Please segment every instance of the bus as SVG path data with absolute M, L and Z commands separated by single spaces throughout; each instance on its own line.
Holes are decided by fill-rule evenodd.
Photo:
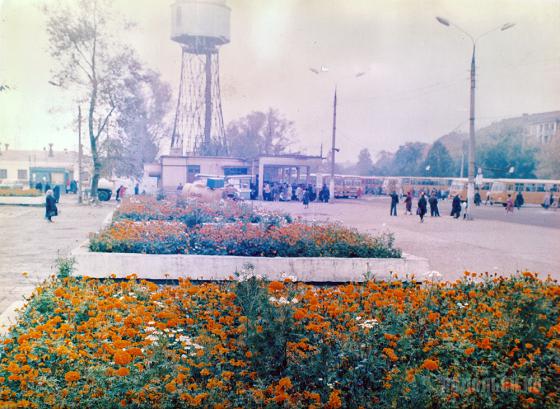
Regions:
M 422 191 L 429 195 L 434 190 L 440 193 L 441 197 L 447 197 L 454 178 L 436 177 L 403 177 L 401 182 L 402 188 L 404 193 L 411 192 L 418 194 L 418 192 Z
M 371 194 L 378 195 L 382 194 L 382 188 L 384 179 L 383 177 L 367 176 L 361 176 L 364 194 Z
M 463 202 L 467 201 L 468 180 L 467 178 L 453 178 L 449 191 L 449 197 L 452 198 L 458 194 Z M 478 191 L 481 197 L 481 201 L 485 201 L 488 197 L 488 194 L 491 190 L 492 185 L 495 180 L 493 179 L 488 179 L 484 178 L 480 184 L 475 183 L 475 192 Z
M 560 180 L 525 179 L 498 179 L 493 181 L 490 192 L 492 202 L 501 204 L 505 204 L 509 194 L 514 201 L 517 193 L 521 192 L 523 196 L 525 204 L 541 204 L 551 195 L 557 197 L 560 187 Z
M 362 196 L 364 192 L 362 177 L 351 175 L 335 175 L 334 182 L 335 187 L 334 196 L 336 198 L 358 198 Z M 330 188 L 330 175 L 326 175 L 317 175 L 316 181 L 316 185 L 319 190 L 324 183 Z

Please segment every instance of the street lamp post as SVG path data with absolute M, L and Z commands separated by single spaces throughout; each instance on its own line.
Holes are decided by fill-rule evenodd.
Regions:
M 475 100 L 476 78 L 476 46 L 479 39 L 486 35 L 498 30 L 503 31 L 513 27 L 515 23 L 507 23 L 486 32 L 476 38 L 460 27 L 446 19 L 441 17 L 435 17 L 438 22 L 447 27 L 452 26 L 468 36 L 472 43 L 472 53 L 470 71 L 470 102 L 469 125 L 468 169 L 467 206 L 465 219 L 469 220 L 473 219 L 474 201 L 475 163 Z
M 336 82 L 334 88 L 333 111 L 332 138 L 331 151 L 330 177 L 329 188 L 331 197 L 330 202 L 333 203 L 335 196 L 335 154 L 341 150 L 336 147 L 336 132 L 337 110 L 337 85 Z M 310 71 L 317 75 L 328 72 L 330 70 L 326 67 L 322 65 L 320 69 L 310 68 Z M 355 74 L 352 77 L 357 78 L 363 76 L 367 72 L 359 72 Z

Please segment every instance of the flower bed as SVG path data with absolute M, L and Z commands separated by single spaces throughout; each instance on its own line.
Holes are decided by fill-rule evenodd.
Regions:
M 111 226 L 90 238 L 90 250 L 96 252 L 142 253 L 153 254 L 187 254 L 253 256 L 270 257 L 322 257 L 373 258 L 400 258 L 400 250 L 393 248 L 393 237 L 387 234 L 374 237 L 356 232 L 356 230 L 333 224 L 321 225 L 309 225 L 298 222 L 279 226 L 247 223 L 232 223 L 220 225 L 202 225 L 188 229 L 179 222 L 171 222 L 158 220 L 148 221 L 139 221 L 124 220 L 114 222 Z
M 38 288 L 17 324 L 5 340 L 0 356 L 0 399 L 6 407 L 109 407 L 164 408 L 183 407 L 311 407 L 315 408 L 402 407 L 443 407 L 447 408 L 482 407 L 559 407 L 558 382 L 560 371 L 560 287 L 554 282 L 536 280 L 529 272 L 517 278 L 489 278 L 477 283 L 467 279 L 453 284 L 433 284 L 420 287 L 397 282 L 379 282 L 320 288 L 286 282 L 264 282 L 254 278 L 222 285 L 213 284 L 195 285 L 183 280 L 178 286 L 159 287 L 147 282 L 126 281 L 119 282 L 67 279 L 51 281 Z
M 156 220 L 179 221 L 191 227 L 206 223 L 224 223 L 241 221 L 249 223 L 262 223 L 268 225 L 280 225 L 293 222 L 290 214 L 263 210 L 244 203 L 228 201 L 223 201 L 210 203 L 198 200 L 188 200 L 181 198 L 174 200 L 159 200 L 151 196 L 135 196 L 125 200 L 114 213 L 114 221 L 123 220 L 143 221 Z
M 34 197 L 41 196 L 42 192 L 36 189 L 25 189 L 7 188 L 9 189 L 0 188 L 0 197 Z

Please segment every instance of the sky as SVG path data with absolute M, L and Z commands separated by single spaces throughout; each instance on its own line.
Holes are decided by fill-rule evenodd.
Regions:
M 318 155 L 322 143 L 326 152 L 330 148 L 334 84 L 338 89 L 337 133 L 340 161 L 356 160 L 359 150 L 367 147 L 374 156 L 382 150 L 394 150 L 407 141 L 431 142 L 452 130 L 466 130 L 468 125 L 469 73 L 472 44 L 459 30 L 439 24 L 434 16 L 442 16 L 475 36 L 508 22 L 517 24 L 512 29 L 494 32 L 480 39 L 477 48 L 477 111 L 478 125 L 521 114 L 560 110 L 560 0 L 250 0 L 227 0 L 231 10 L 231 43 L 221 47 L 220 56 L 223 113 L 225 124 L 252 111 L 274 108 L 295 124 L 296 136 L 292 149 Z M 19 149 L 41 148 L 52 142 L 56 148 L 76 149 L 77 139 L 73 124 L 77 109 L 67 92 L 49 85 L 54 64 L 48 52 L 48 41 L 39 5 L 50 4 L 55 0 L 0 0 L 0 81 L 9 85 L 11 90 L 0 94 L 0 143 Z M 159 72 L 177 94 L 180 70 L 180 47 L 170 39 L 170 0 L 113 0 L 114 8 L 136 24 L 127 39 L 147 65 Z M 329 70 L 316 76 L 310 69 L 324 66 Z M 354 77 L 357 72 L 365 72 L 364 76 Z M 162 153 L 170 148 L 164 143 Z

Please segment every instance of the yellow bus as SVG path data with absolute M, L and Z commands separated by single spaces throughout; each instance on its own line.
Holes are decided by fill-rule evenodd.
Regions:
M 490 193 L 492 202 L 504 204 L 507 200 L 509 194 L 514 201 L 518 192 L 522 193 L 525 204 L 541 204 L 548 198 L 552 195 L 557 199 L 560 186 L 560 180 L 525 179 L 497 179 L 492 184 Z
M 433 190 L 440 192 L 442 192 L 444 196 L 448 195 L 453 179 L 448 177 L 402 177 L 401 182 L 402 188 L 405 195 L 408 191 L 417 193 L 422 191 L 429 195 Z
M 449 191 L 449 198 L 455 197 L 455 195 L 459 195 L 462 201 L 467 201 L 468 178 L 453 178 L 451 184 Z M 485 177 L 479 185 L 475 180 L 475 192 L 478 191 L 481 197 L 481 201 L 484 202 L 489 198 L 488 194 L 490 191 L 495 179 L 486 179 Z
M 335 175 L 334 182 L 335 185 L 334 198 L 359 198 L 364 192 L 362 177 L 353 175 Z M 329 188 L 330 184 L 330 175 L 317 175 L 316 186 L 321 186 L 325 183 Z

